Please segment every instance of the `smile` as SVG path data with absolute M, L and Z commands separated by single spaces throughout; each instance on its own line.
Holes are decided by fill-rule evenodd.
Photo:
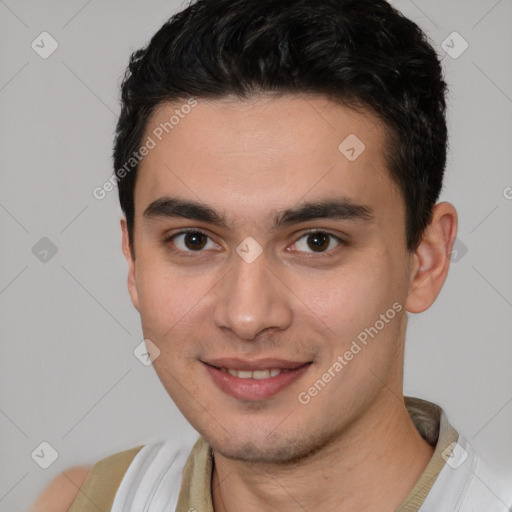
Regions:
M 221 366 L 219 367 L 203 362 L 203 365 L 216 387 L 224 393 L 235 398 L 247 400 L 263 400 L 271 397 L 286 389 L 299 379 L 309 370 L 311 363 L 293 364 L 289 364 L 290 368 L 278 368 L 272 367 L 253 369 L 238 369 Z
M 227 368 L 217 368 L 222 371 L 236 377 L 244 379 L 253 379 L 260 380 L 265 379 L 276 376 L 283 372 L 290 371 L 285 369 L 268 369 L 252 371 L 242 370 L 238 370 Z

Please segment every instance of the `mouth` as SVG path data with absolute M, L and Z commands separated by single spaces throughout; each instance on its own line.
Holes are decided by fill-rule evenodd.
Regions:
M 206 362 L 201 361 L 213 382 L 222 392 L 235 398 L 247 400 L 263 400 L 277 394 L 289 386 L 307 372 L 313 362 L 296 362 L 280 360 L 263 360 L 248 362 L 232 359 L 228 360 L 219 360 Z
M 283 373 L 288 373 L 298 368 L 289 369 L 285 368 L 272 368 L 257 370 L 237 370 L 232 368 L 220 367 L 209 365 L 223 372 L 242 379 L 252 379 L 261 380 L 266 379 L 270 377 L 275 377 Z

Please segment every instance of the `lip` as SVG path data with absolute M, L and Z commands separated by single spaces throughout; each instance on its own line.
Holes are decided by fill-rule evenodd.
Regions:
M 221 391 L 230 396 L 239 399 L 257 401 L 265 400 L 277 394 L 289 386 L 306 373 L 311 365 L 311 362 L 301 363 L 280 360 L 270 359 L 255 361 L 250 363 L 239 360 L 227 359 L 217 360 L 214 366 L 212 366 L 213 362 L 203 363 L 213 382 Z M 219 369 L 219 367 L 241 370 L 253 370 L 273 368 L 280 368 L 288 370 L 276 376 L 263 379 L 245 379 L 234 376 Z M 239 367 L 232 365 L 236 360 L 238 363 Z
M 291 361 L 282 359 L 270 358 L 266 358 L 255 360 L 244 360 L 236 358 L 218 358 L 216 359 L 211 359 L 206 361 L 202 361 L 203 363 L 220 368 L 226 368 L 241 371 L 254 371 L 273 368 L 280 369 L 296 369 L 311 361 Z

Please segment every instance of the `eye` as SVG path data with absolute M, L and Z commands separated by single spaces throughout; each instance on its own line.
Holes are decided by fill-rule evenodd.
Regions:
M 172 236 L 168 240 L 174 244 L 178 250 L 185 252 L 199 252 L 205 249 L 210 249 L 218 247 L 216 243 L 205 233 L 199 230 L 189 230 L 187 231 L 183 231 Z
M 294 249 L 304 252 L 312 252 L 321 253 L 326 252 L 334 248 L 343 243 L 341 239 L 330 233 L 324 231 L 320 231 L 312 231 L 305 234 L 296 241 L 293 245 Z

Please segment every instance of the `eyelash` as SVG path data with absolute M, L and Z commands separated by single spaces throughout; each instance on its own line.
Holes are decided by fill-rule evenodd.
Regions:
M 341 246 L 346 246 L 349 244 L 336 235 L 326 230 L 318 229 L 312 229 L 302 233 L 295 241 L 292 245 L 294 245 L 300 240 L 312 234 L 325 234 L 333 239 Z M 168 246 L 173 239 L 181 235 L 191 233 L 199 233 L 213 241 L 207 232 L 199 228 L 190 228 L 188 229 L 184 229 L 167 237 L 163 241 L 164 245 Z M 170 249 L 176 254 L 182 255 L 186 254 L 191 256 L 195 254 L 199 255 L 206 251 L 201 250 L 195 251 L 183 251 L 179 249 Z M 330 255 L 331 252 L 337 248 L 334 248 L 324 252 L 315 253 L 313 250 L 312 252 L 298 251 L 308 255 L 307 257 L 315 257 L 314 255 L 320 256 L 325 255 Z

